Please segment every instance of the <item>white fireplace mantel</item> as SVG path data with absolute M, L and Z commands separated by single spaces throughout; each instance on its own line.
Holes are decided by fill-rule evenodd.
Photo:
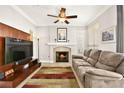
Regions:
M 47 43 L 47 45 L 52 46 L 73 46 L 77 44 L 73 43 Z
M 58 50 L 58 47 L 60 51 L 61 50 L 64 48 L 65 50 L 65 48 L 69 48 L 70 50 L 70 61 L 71 63 L 71 58 L 72 54 L 74 54 L 76 50 L 76 46 L 75 48 L 76 44 L 77 43 L 65 42 L 66 43 L 62 42 L 50 42 L 45 44 L 48 45 L 50 47 L 50 51 L 49 58 L 50 62 L 53 63 L 55 62 L 55 51 L 53 51 L 57 48 Z

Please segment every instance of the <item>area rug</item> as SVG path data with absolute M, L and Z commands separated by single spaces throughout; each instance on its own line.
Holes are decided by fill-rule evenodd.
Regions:
M 79 86 L 76 79 L 74 74 L 71 68 L 72 67 L 42 67 L 27 83 L 22 87 L 25 88 L 79 88 Z

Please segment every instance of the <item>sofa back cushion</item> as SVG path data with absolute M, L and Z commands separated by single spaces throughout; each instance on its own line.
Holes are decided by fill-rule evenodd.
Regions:
M 88 49 L 84 50 L 84 56 L 89 57 L 89 55 L 92 49 Z
M 87 61 L 88 57 L 87 56 L 83 56 L 83 60 Z
M 115 69 L 115 68 L 101 63 L 99 62 L 98 61 L 95 65 L 95 67 L 106 70 L 110 71 L 114 71 Z
M 124 58 L 122 54 L 112 52 L 108 51 L 102 51 L 99 58 L 98 62 L 96 63 L 95 67 L 107 70 L 111 71 L 115 71 L 117 66 L 119 65 Z
M 120 63 L 116 70 L 116 72 L 117 72 L 123 75 L 124 77 L 124 59 L 121 63 L 121 65 Z
M 87 58 L 87 62 L 88 62 L 92 65 L 94 66 L 98 60 L 99 56 L 100 56 L 101 50 L 93 49 L 92 49 L 90 53 L 88 60 Z

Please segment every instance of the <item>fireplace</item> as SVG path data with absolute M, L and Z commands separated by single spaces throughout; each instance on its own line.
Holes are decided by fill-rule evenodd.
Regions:
M 58 46 L 53 48 L 53 52 L 50 53 L 53 53 L 54 62 L 59 63 L 67 63 L 67 64 L 71 62 L 71 48 L 69 47 L 62 46 Z
M 69 52 L 67 51 L 56 51 L 56 62 L 69 62 Z

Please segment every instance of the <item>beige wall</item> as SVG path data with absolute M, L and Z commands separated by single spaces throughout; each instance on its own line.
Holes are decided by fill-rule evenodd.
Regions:
M 89 36 L 88 44 L 89 48 L 93 48 L 105 50 L 114 51 L 115 53 L 116 49 L 116 42 L 112 42 L 110 43 L 106 42 L 102 42 L 102 38 L 101 34 L 103 30 L 104 32 L 104 30 L 114 26 L 115 27 L 116 27 L 117 21 L 117 17 L 116 6 L 113 6 L 111 7 L 98 17 L 91 23 L 88 25 L 88 38 Z

